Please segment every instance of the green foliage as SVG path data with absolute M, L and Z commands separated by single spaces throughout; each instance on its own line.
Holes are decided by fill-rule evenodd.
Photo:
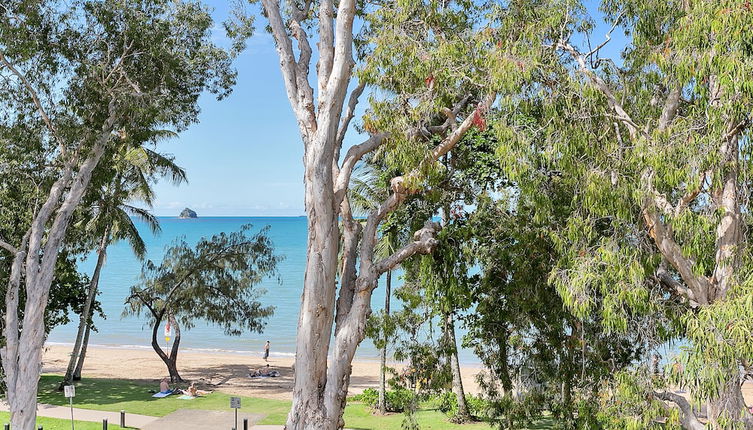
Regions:
M 411 391 L 404 388 L 398 387 L 394 389 L 385 391 L 386 409 L 389 412 L 404 412 L 409 408 L 411 403 L 415 401 L 413 397 L 417 396 Z M 372 388 L 367 388 L 360 394 L 351 397 L 352 401 L 361 402 L 376 410 L 378 409 L 379 391 Z
M 272 244 L 267 234 L 267 227 L 252 235 L 248 235 L 253 226 L 246 224 L 237 232 L 216 234 L 210 238 L 202 238 L 193 248 L 184 240 L 178 240 L 167 250 L 159 266 L 151 261 L 144 263 L 140 283 L 131 288 L 131 293 L 126 301 L 127 307 L 124 313 L 138 315 L 146 313 L 152 323 L 158 323 L 165 315 L 173 315 L 185 328 L 191 328 L 198 319 L 218 325 L 229 335 L 240 335 L 243 330 L 262 331 L 265 318 L 273 313 L 273 307 L 263 306 L 257 299 L 264 291 L 254 287 L 266 277 L 275 275 L 280 257 L 274 254 Z
M 479 396 L 467 395 L 465 397 L 469 412 L 472 417 L 478 420 L 485 420 L 489 415 L 491 406 L 490 403 Z M 443 392 L 435 397 L 433 400 L 435 402 L 438 409 L 448 415 L 451 421 L 456 416 L 458 407 L 457 398 L 452 392 Z

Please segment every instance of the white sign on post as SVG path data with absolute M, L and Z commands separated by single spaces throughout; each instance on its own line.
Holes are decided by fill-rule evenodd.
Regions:
M 75 386 L 73 385 L 68 385 L 64 386 L 64 395 L 66 398 L 70 398 L 75 397 Z
M 238 409 L 241 408 L 241 401 L 240 397 L 231 397 L 230 400 L 230 407 L 234 409 Z

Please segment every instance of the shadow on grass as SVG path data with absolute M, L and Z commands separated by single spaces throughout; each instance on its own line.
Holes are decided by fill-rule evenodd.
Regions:
M 85 378 L 84 380 L 75 382 L 76 388 L 76 395 L 74 399 L 74 404 L 112 404 L 132 401 L 149 402 L 161 400 L 153 397 L 149 390 L 158 391 L 159 381 L 147 380 L 130 380 L 126 381 L 114 379 L 96 378 Z M 63 377 L 58 375 L 42 375 L 40 379 L 38 398 L 39 403 L 67 406 L 69 401 L 64 397 L 63 392 L 57 389 Z

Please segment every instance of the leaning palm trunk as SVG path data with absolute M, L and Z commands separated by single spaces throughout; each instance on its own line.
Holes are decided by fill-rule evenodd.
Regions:
M 387 346 L 388 339 L 387 336 L 387 322 L 385 319 L 385 324 L 383 338 L 383 343 L 380 356 L 380 379 L 379 402 L 379 410 L 381 414 L 386 414 L 386 368 Z M 385 318 L 389 319 L 390 311 L 391 281 L 391 275 L 392 271 L 388 271 L 386 275 L 385 309 Z
M 72 377 L 73 381 L 81 380 L 82 376 L 82 371 L 84 363 L 87 353 L 89 340 L 91 329 L 91 325 L 86 325 L 85 332 L 81 348 L 76 366 Z M 90 318 L 92 317 L 90 314 Z
M 106 259 L 106 252 L 110 234 L 107 228 L 103 235 L 98 248 L 98 256 L 95 268 L 91 279 L 85 304 L 81 314 L 76 338 L 67 369 L 58 389 L 62 390 L 64 386 L 70 384 L 74 377 L 76 364 L 78 363 L 82 348 L 82 343 L 90 323 L 92 312 L 93 303 L 97 293 L 99 280 L 101 271 Z M 88 335 L 86 339 L 88 343 Z

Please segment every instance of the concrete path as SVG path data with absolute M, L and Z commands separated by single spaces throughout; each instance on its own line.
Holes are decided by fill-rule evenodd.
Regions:
M 109 424 L 119 425 L 120 421 L 120 412 L 113 412 L 74 408 L 73 413 L 74 420 L 94 422 L 101 422 L 106 418 Z M 43 417 L 66 419 L 70 419 L 71 415 L 71 411 L 69 407 L 57 406 L 45 404 L 38 404 L 37 409 L 37 415 Z M 126 426 L 134 428 L 143 428 L 160 418 L 156 417 L 126 413 Z M 7 412 L 9 409 L 7 403 L 0 401 L 0 410 Z
M 192 430 L 205 430 L 209 429 L 218 430 L 229 430 L 233 428 L 235 424 L 235 414 L 231 411 L 216 411 L 189 409 L 180 409 L 148 424 L 141 429 L 144 430 L 164 430 L 169 429 Z M 253 424 L 265 417 L 262 415 L 238 412 L 238 430 L 243 430 L 243 418 L 248 419 L 249 427 L 254 430 L 275 430 L 282 429 L 284 426 L 254 426 Z

